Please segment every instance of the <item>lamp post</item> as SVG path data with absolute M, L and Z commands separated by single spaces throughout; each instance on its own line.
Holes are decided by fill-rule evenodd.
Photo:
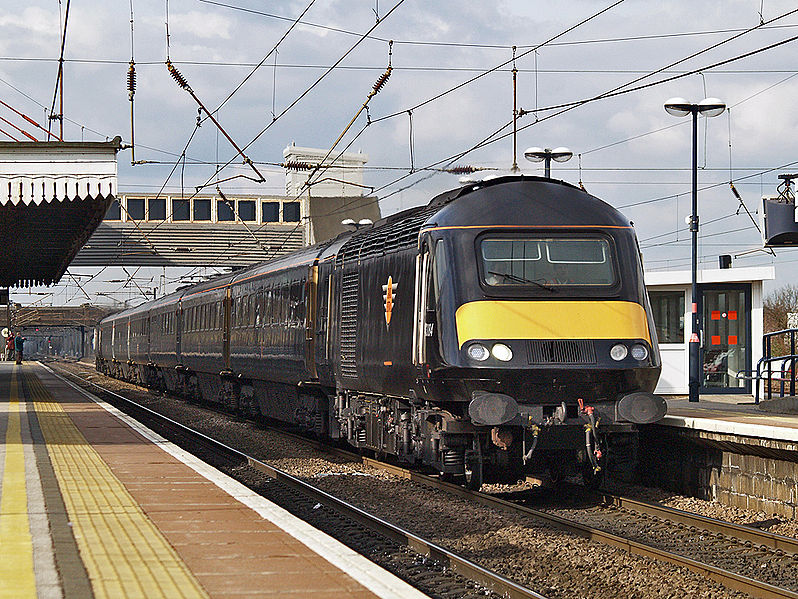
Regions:
M 692 208 L 689 223 L 692 240 L 691 252 L 692 318 L 692 331 L 689 344 L 689 402 L 698 402 L 701 377 L 699 359 L 701 320 L 698 310 L 697 259 L 697 252 L 699 221 L 697 213 L 697 157 L 698 151 L 697 122 L 699 113 L 709 117 L 720 116 L 725 110 L 727 105 L 717 98 L 707 98 L 695 104 L 679 97 L 670 99 L 663 105 L 667 113 L 679 117 L 692 115 L 692 183 L 691 190 Z
M 560 147 L 552 149 L 535 147 L 531 147 L 524 151 L 525 158 L 531 162 L 538 162 L 545 161 L 545 177 L 550 179 L 551 167 L 551 161 L 561 162 L 565 162 L 571 159 L 573 155 L 572 151 L 565 147 Z

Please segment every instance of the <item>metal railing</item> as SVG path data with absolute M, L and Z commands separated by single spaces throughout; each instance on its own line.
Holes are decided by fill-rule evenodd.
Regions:
M 748 376 L 738 374 L 738 378 L 754 380 L 755 386 L 755 403 L 760 404 L 760 382 L 764 382 L 764 387 L 766 394 L 766 399 L 772 399 L 774 382 L 778 382 L 779 397 L 785 397 L 786 387 L 789 382 L 789 395 L 794 397 L 796 386 L 796 364 L 798 360 L 798 354 L 796 354 L 796 337 L 798 329 L 786 329 L 763 334 L 763 349 L 762 358 L 758 361 L 755 371 L 750 371 L 752 375 Z M 773 340 L 789 336 L 789 354 L 773 356 Z M 774 365 L 779 365 L 775 372 L 776 376 L 774 376 Z

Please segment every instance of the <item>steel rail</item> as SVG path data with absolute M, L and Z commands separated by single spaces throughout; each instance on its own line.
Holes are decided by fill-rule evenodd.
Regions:
M 639 542 L 630 540 L 608 532 L 484 493 L 470 490 L 434 477 L 337 448 L 332 447 L 296 434 L 269 427 L 276 432 L 313 446 L 412 481 L 488 507 L 510 513 L 528 516 L 575 535 L 623 550 L 630 554 L 651 558 L 685 568 L 730 588 L 764 599 L 798 599 L 798 593 L 760 581 Z M 602 495 L 603 500 L 608 503 L 657 516 L 664 519 L 717 532 L 757 544 L 793 553 L 798 546 L 798 540 L 725 522 L 670 508 L 610 495 Z M 451 552 L 432 544 L 425 550 L 424 540 L 418 539 L 423 544 L 416 548 L 408 535 L 408 546 L 419 552 L 446 561 L 426 551 L 441 550 L 444 557 Z M 126 402 L 145 410 L 149 409 L 82 377 L 76 377 Z M 327 494 L 285 473 L 285 482 L 295 481 L 304 487 L 309 487 L 322 498 Z M 262 464 L 265 474 L 281 472 L 255 459 L 256 464 Z M 471 576 L 468 569 L 455 571 L 482 584 L 480 580 Z M 340 502 L 370 518 L 375 517 L 344 502 Z M 471 563 L 476 568 L 474 577 L 481 571 L 500 576 Z M 507 597 L 540 597 L 540 595 L 515 595 L 509 592 Z M 449 565 L 453 569 L 460 567 L 453 562 Z M 401 534 L 414 535 L 401 530 Z M 257 469 L 262 466 L 250 463 Z
M 704 529 L 711 532 L 733 537 L 754 544 L 798 556 L 798 539 L 784 536 L 746 526 L 715 519 L 673 508 L 633 499 L 607 494 L 601 494 L 601 499 L 604 504 L 645 514 L 673 522 Z
M 236 458 L 273 479 L 325 505 L 396 543 L 407 547 L 413 551 L 431 558 L 456 573 L 508 599 L 547 599 L 546 597 L 450 551 L 386 521 L 242 452 L 134 401 L 84 378 L 71 375 L 111 396 L 120 401 L 139 415 L 179 432 L 183 435 L 199 440 L 203 445 L 214 448 L 230 457 Z M 62 377 L 69 385 L 76 385 Z M 83 393 L 90 393 L 83 388 Z

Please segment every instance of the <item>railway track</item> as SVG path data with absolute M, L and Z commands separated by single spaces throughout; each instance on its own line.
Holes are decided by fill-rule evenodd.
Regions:
M 713 519 L 668 507 L 607 494 L 595 496 L 577 508 L 536 508 L 528 497 L 508 498 L 471 491 L 433 477 L 325 445 L 284 431 L 276 431 L 305 444 L 311 444 L 330 452 L 412 481 L 496 510 L 544 522 L 548 526 L 622 550 L 630 554 L 643 556 L 683 567 L 730 588 L 760 598 L 798 598 L 798 540 L 749 527 Z M 436 554 L 438 549 L 415 544 L 420 542 L 406 537 L 404 544 L 425 555 L 432 555 L 466 577 L 480 582 L 485 569 L 447 561 L 446 554 Z M 270 475 L 281 476 L 266 464 L 261 467 Z M 78 377 L 106 393 L 115 394 L 92 382 Z M 516 595 L 503 590 L 507 597 L 541 595 Z M 352 508 L 363 515 L 362 510 Z
M 271 489 L 271 493 L 290 497 L 289 502 L 295 510 L 298 494 L 315 512 L 322 506 L 334 513 L 336 518 L 350 521 L 335 526 L 345 528 L 351 535 L 353 530 L 364 528 L 433 562 L 416 561 L 414 570 L 423 565 L 432 572 L 419 577 L 430 582 L 436 589 L 443 585 L 447 588 L 445 597 L 472 596 L 472 591 L 483 597 L 494 593 L 496 597 L 511 599 L 547 599 L 545 595 L 537 593 L 434 543 L 386 521 L 234 448 L 154 411 L 132 400 L 81 377 L 59 370 L 68 379 L 80 378 L 80 383 L 93 386 L 106 400 L 112 398 L 115 405 L 147 426 L 169 439 L 205 454 L 212 454 L 214 463 L 233 471 L 239 471 L 244 467 L 263 475 L 288 491 Z M 461 594 L 457 587 L 458 583 L 464 588 Z M 410 583 L 414 584 L 419 581 L 411 578 Z M 422 591 L 429 592 L 420 584 Z M 456 580 L 460 576 L 464 581 Z

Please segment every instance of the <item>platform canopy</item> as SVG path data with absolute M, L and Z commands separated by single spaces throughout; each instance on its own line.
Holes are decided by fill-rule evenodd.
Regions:
M 117 166 L 116 155 L 121 146 L 121 137 L 106 142 L 0 142 L 0 287 L 40 285 L 50 285 L 59 281 L 71 261 L 101 221 L 117 190 Z

